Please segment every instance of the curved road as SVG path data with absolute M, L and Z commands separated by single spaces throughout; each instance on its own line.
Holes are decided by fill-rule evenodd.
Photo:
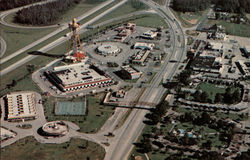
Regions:
M 42 26 L 43 27 L 27 26 L 23 26 L 14 24 L 10 24 L 6 22 L 5 23 L 5 19 L 4 21 L 5 17 L 12 13 L 14 13 L 18 11 L 19 10 L 24 9 L 22 8 L 27 8 L 31 6 L 40 5 L 51 2 L 56 1 L 54 0 L 47 0 L 45 1 L 39 2 L 31 4 L 24 6 L 23 6 L 16 8 L 4 11 L 0 13 L 0 23 L 6 26 L 17 28 L 30 29 L 35 29 L 48 28 L 57 27 L 58 25 Z
M 60 32 L 68 28 L 68 23 L 63 23 L 65 24 L 61 25 L 62 26 L 49 34 L 30 44 L 21 49 L 20 49 L 17 51 L 2 59 L 1 58 L 0 64 L 2 64 L 17 56 L 21 54 L 27 50 L 37 45 L 54 36 Z M 85 13 L 81 16 L 77 17 L 77 21 L 79 21 L 85 18 L 99 10 L 105 6 L 108 5 L 114 1 L 115 0 L 108 0 L 87 12 Z M 21 60 L 27 59 L 28 57 L 28 56 L 23 59 Z M 100 15 L 104 16 L 105 14 L 103 13 Z M 92 18 L 95 20 L 96 20 L 96 18 Z M 86 27 L 85 25 L 82 26 Z M 53 41 L 51 44 L 54 43 Z M 52 46 L 49 47 L 53 48 Z M 2 76 L 2 71 L 1 74 Z
M 171 55 L 166 59 L 160 70 L 156 75 L 152 82 L 150 87 L 148 87 L 142 96 L 140 101 L 145 101 L 153 103 L 158 103 L 161 98 L 166 91 L 167 90 L 160 85 L 161 80 L 165 78 L 170 79 L 173 77 L 177 70 L 180 62 L 183 58 L 185 54 L 185 38 L 184 34 L 180 25 L 174 18 L 168 8 L 160 6 L 148 0 L 146 1 L 140 0 L 145 3 L 155 10 L 159 15 L 163 17 L 168 24 L 171 29 L 172 34 L 174 41 Z M 143 122 L 145 114 L 149 111 L 145 110 L 134 109 L 122 127 L 118 130 L 114 132 L 115 136 L 109 147 L 105 156 L 105 160 L 127 159 L 133 147 L 133 143 L 135 142 L 137 138 L 140 134 L 144 127 L 144 123 Z M 178 59 L 178 63 L 168 63 L 168 61 L 173 58 Z M 181 36 L 181 42 L 178 42 L 177 39 L 178 35 Z M 173 20 L 169 20 L 165 14 L 167 14 Z M 139 107 L 150 108 L 150 106 L 141 106 Z
M 0 36 L 0 47 L 1 45 L 0 50 L 0 59 L 4 54 L 6 50 L 7 46 L 7 45 L 4 39 Z

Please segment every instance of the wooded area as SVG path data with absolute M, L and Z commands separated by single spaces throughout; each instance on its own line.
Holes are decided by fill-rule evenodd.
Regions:
M 22 9 L 17 12 L 15 18 L 15 22 L 22 23 L 22 24 L 39 25 L 47 25 L 55 23 L 56 20 L 58 20 L 63 12 L 67 11 L 69 8 L 76 4 L 80 2 L 82 0 L 59 0 L 52 2 L 41 5 L 38 5 L 27 8 Z
M 38 2 L 43 0 L 0 0 L 0 10 L 3 11 L 1 10 L 6 10 L 18 7 L 27 5 L 33 3 Z
M 192 12 L 205 10 L 208 7 L 213 4 L 215 5 L 215 9 L 222 11 L 230 12 L 239 13 L 245 12 L 250 13 L 250 0 L 173 0 L 173 4 L 172 6 L 174 10 L 184 12 Z

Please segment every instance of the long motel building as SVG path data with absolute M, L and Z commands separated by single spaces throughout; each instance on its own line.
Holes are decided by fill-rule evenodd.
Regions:
M 7 107 L 7 120 L 10 121 L 31 120 L 37 118 L 37 114 L 35 105 L 35 94 L 32 92 L 17 92 L 15 93 L 7 94 L 5 98 Z
M 83 63 L 76 63 L 78 64 L 74 64 L 56 67 L 52 70 L 48 70 L 44 72 L 44 74 L 52 84 L 58 88 L 60 90 L 64 92 L 71 92 L 90 88 L 94 88 L 99 87 L 99 88 L 111 86 L 113 83 L 112 79 L 103 71 L 97 67 L 96 66 Z

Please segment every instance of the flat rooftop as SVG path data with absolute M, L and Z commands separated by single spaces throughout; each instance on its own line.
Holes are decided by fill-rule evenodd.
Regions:
M 54 69 L 55 71 L 54 73 L 62 80 L 62 84 L 66 87 L 68 86 L 72 86 L 85 83 L 89 83 L 108 79 L 107 77 L 98 73 L 93 69 L 90 68 L 90 65 L 83 63 L 79 63 L 81 64 L 75 64 L 61 67 L 60 69 L 56 68 Z
M 19 118 L 32 117 L 37 115 L 35 107 L 35 97 L 34 93 L 30 92 L 17 92 L 15 93 L 7 94 L 6 97 L 7 98 L 8 116 L 7 118 L 10 119 Z
M 129 73 L 132 74 L 141 73 L 139 71 L 133 68 L 128 65 L 124 66 L 120 67 Z

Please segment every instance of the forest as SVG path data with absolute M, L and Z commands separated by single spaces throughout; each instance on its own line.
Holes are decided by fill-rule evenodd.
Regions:
M 18 7 L 27 5 L 33 3 L 38 2 L 43 0 L 0 0 L 0 11 L 6 10 Z
M 45 25 L 54 24 L 60 17 L 62 13 L 66 11 L 71 7 L 80 2 L 82 0 L 57 0 L 52 2 L 41 5 L 38 5 L 27 8 L 22 9 L 17 12 L 15 18 L 15 22 L 23 24 L 38 25 Z
M 211 5 L 213 4 L 214 5 L 216 10 L 220 11 L 236 13 L 242 13 L 247 12 L 245 13 L 250 13 L 250 0 L 173 0 L 172 7 L 174 10 L 184 12 L 193 12 L 205 10 L 207 8 Z

